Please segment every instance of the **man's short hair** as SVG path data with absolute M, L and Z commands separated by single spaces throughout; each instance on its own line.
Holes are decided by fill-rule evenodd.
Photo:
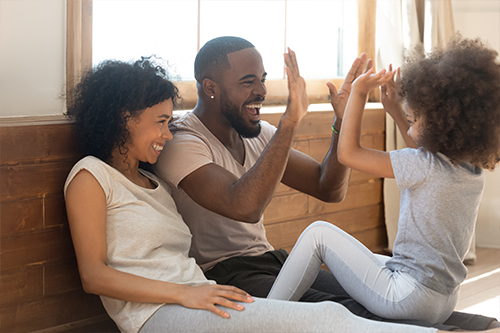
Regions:
M 210 72 L 217 71 L 230 68 L 229 62 L 227 56 L 229 54 L 243 49 L 256 47 L 253 44 L 243 38 L 230 36 L 222 36 L 208 41 L 199 51 L 196 57 L 194 68 L 195 79 L 200 83 L 208 76 Z

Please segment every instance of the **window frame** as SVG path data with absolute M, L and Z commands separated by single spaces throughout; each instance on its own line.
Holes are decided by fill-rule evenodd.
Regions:
M 92 67 L 92 20 L 93 0 L 67 0 L 67 25 L 66 80 L 68 104 L 72 101 L 71 91 L 84 70 Z M 375 34 L 376 0 L 358 0 L 358 55 L 365 51 L 369 58 L 375 59 Z M 308 96 L 311 103 L 322 103 L 329 102 L 329 95 L 325 83 L 330 80 L 339 90 L 344 78 L 332 78 L 330 79 L 322 79 L 306 80 Z M 285 105 L 288 97 L 287 82 L 285 78 L 280 80 L 267 80 L 268 95 L 266 97 L 265 105 Z M 176 81 L 176 85 L 179 89 L 182 100 L 181 108 L 192 109 L 196 104 L 197 98 L 196 81 Z M 369 101 L 379 101 L 379 95 L 375 89 L 370 95 Z

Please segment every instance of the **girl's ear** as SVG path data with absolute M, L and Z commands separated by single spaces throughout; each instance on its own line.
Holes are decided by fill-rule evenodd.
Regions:
M 205 78 L 202 83 L 204 93 L 210 98 L 213 99 L 218 96 L 219 88 L 217 83 L 209 78 Z

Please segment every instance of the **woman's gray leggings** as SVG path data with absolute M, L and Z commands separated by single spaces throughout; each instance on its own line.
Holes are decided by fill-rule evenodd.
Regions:
M 354 333 L 366 332 L 403 333 L 436 332 L 436 329 L 374 321 L 355 316 L 340 304 L 332 302 L 309 303 L 273 300 L 258 298 L 252 303 L 241 303 L 246 309 L 240 311 L 224 308 L 230 315 L 229 319 L 223 318 L 209 311 L 186 308 L 176 304 L 165 304 L 141 327 L 140 333 L 191 332 L 247 332 L 251 333 L 278 332 L 321 332 Z

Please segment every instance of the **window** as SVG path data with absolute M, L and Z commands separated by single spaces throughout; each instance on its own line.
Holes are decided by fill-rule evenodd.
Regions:
M 252 42 L 262 55 L 268 78 L 268 91 L 267 103 L 284 103 L 288 96 L 283 61 L 283 53 L 288 45 L 297 52 L 302 76 L 308 80 L 308 91 L 311 102 L 328 102 L 328 90 L 325 84 L 327 79 L 339 85 L 359 51 L 358 40 L 358 2 L 353 0 L 141 0 L 118 1 L 114 0 L 68 0 L 68 35 L 73 24 L 83 32 L 77 38 L 76 44 L 84 55 L 79 63 L 73 58 L 73 73 L 106 59 L 132 60 L 155 54 L 168 62 L 169 72 L 174 75 L 184 100 L 183 107 L 192 108 L 196 102 L 196 93 L 193 70 L 194 59 L 198 50 L 207 41 L 220 35 L 231 35 L 243 37 Z M 68 42 L 68 48 L 75 48 L 74 43 Z M 67 65 L 72 66 L 70 58 Z M 364 2 L 374 0 L 358 0 Z

